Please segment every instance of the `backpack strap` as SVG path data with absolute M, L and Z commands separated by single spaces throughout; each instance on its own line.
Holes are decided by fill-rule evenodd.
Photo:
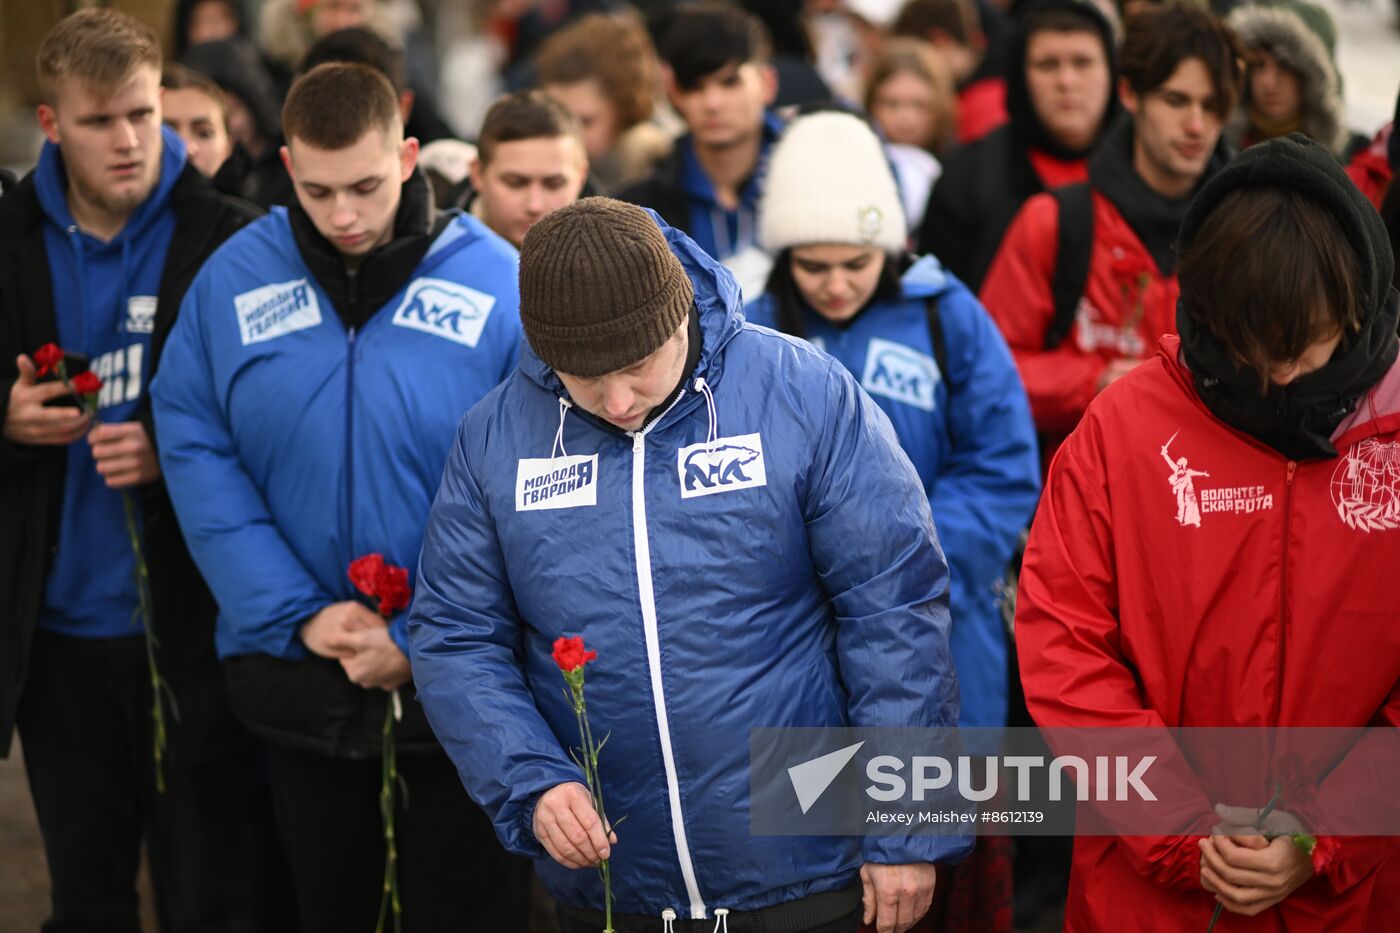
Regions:
M 924 299 L 927 325 L 935 362 L 939 370 L 940 377 L 948 385 L 948 368 L 946 339 L 942 328 L 937 296 L 930 295 Z
M 927 324 L 935 363 L 939 371 L 940 379 L 945 387 L 945 403 L 948 413 L 942 418 L 948 433 L 950 446 L 952 442 L 952 421 L 953 385 L 949 374 L 946 338 L 942 325 L 937 296 L 930 295 L 924 299 Z
M 1051 287 L 1054 308 L 1051 324 L 1045 335 L 1044 349 L 1056 349 L 1067 337 L 1074 323 L 1077 310 L 1088 280 L 1093 240 L 1093 206 L 1089 183 L 1078 183 L 1050 190 L 1058 211 L 1056 262 Z

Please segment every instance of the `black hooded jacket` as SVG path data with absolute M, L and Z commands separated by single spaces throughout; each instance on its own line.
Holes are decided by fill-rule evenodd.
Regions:
M 1257 373 L 1238 365 L 1224 346 L 1189 310 L 1190 282 L 1185 280 L 1176 316 L 1183 356 L 1193 376 L 1197 393 L 1216 417 L 1295 461 L 1336 456 L 1330 437 L 1363 395 L 1383 377 L 1397 359 L 1397 321 L 1400 317 L 1400 298 L 1392 283 L 1395 262 L 1386 228 L 1364 195 L 1355 187 L 1327 149 L 1302 134 L 1296 133 L 1247 149 L 1203 187 L 1188 210 L 1180 232 L 1180 251 L 1186 253 L 1206 219 L 1228 193 L 1247 187 L 1289 188 L 1327 207 L 1338 222 L 1356 256 L 1359 273 L 1355 285 L 1360 314 L 1360 330 L 1345 335 L 1328 363 L 1285 386 L 1271 384 L 1261 396 Z
M 294 190 L 278 153 L 281 140 L 280 119 L 281 102 L 273 82 L 255 48 L 247 38 L 237 37 L 190 46 L 181 60 L 186 66 L 209 77 L 227 93 L 236 96 L 247 106 L 259 134 L 265 141 L 263 151 L 255 157 L 239 144 L 214 177 L 214 185 L 221 192 L 242 198 L 264 208 L 289 204 L 294 198 Z
M 931 194 L 916 241 L 918 253 L 931 253 L 976 292 L 1013 217 L 1027 199 L 1045 189 L 1029 158 L 1032 148 L 1062 159 L 1085 158 L 1089 151 L 1070 151 L 1058 143 L 1035 115 L 1025 74 L 1026 49 L 1031 33 L 1026 27 L 1031 16 L 1059 9 L 1077 14 L 1099 34 L 1108 58 L 1111 84 L 1116 78 L 1116 44 L 1110 24 L 1098 10 L 1084 0 L 1039 0 L 1020 9 L 1006 56 L 1008 123 L 951 156 Z M 1117 96 L 1111 91 L 1102 126 L 1108 127 L 1118 112 Z
M 163 483 L 157 482 L 140 488 L 160 668 L 178 699 L 180 718 L 170 726 L 171 761 L 185 760 L 248 741 L 230 713 L 213 642 L 216 605 L 186 549 Z M 17 445 L 0 438 L 0 634 L 0 759 L 7 755 L 18 703 L 27 676 L 30 651 L 59 527 L 66 465 L 66 448 Z M 31 174 L 0 199 L 0 341 L 0 356 L 9 371 L 16 356 L 58 339 L 49 263 L 43 235 L 43 216 Z M 176 227 L 162 270 L 151 348 L 151 373 L 155 373 L 185 291 L 204 261 L 219 245 L 256 215 L 249 207 L 219 196 L 192 165 L 187 164 L 170 194 Z M 14 378 L 0 378 L 0 424 L 7 406 Z M 139 416 L 155 441 L 148 397 L 144 397 Z

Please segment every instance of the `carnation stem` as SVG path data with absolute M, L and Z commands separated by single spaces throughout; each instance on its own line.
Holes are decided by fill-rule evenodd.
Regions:
M 583 689 L 582 668 L 574 672 L 577 677 L 567 677 L 583 744 L 582 755 L 586 779 L 595 809 L 603 824 L 605 834 L 610 834 L 611 826 L 607 819 L 602 794 L 601 782 L 598 772 L 598 747 L 593 738 L 587 714 Z M 612 924 L 612 904 L 610 870 L 610 860 L 602 859 L 599 866 L 599 872 L 604 888 L 605 912 L 605 926 L 602 933 L 615 933 Z
M 396 790 L 398 780 L 395 733 L 396 710 L 399 706 L 396 689 L 389 695 L 382 728 L 382 759 L 380 801 L 381 816 L 384 828 L 386 855 L 382 900 L 375 933 L 383 933 L 388 914 L 392 910 L 394 930 L 398 933 L 402 930 L 402 909 L 397 882 L 397 847 L 395 830 Z
M 156 656 L 157 641 L 153 629 L 153 602 L 150 590 L 148 569 L 137 524 L 136 504 L 131 492 L 122 492 L 126 529 L 135 560 L 133 573 L 138 595 L 138 610 L 142 622 L 149 675 L 152 693 L 153 754 L 157 792 L 164 793 L 163 763 L 167 745 L 167 732 L 164 708 L 165 696 L 171 690 L 159 672 Z M 172 717 L 178 721 L 178 712 L 172 697 Z
M 129 490 L 122 490 L 125 527 L 134 558 L 133 578 L 137 590 L 138 602 L 133 618 L 133 625 L 138 615 L 142 625 L 152 697 L 153 760 L 157 793 L 165 792 L 163 768 L 168 739 L 164 706 L 167 698 L 171 705 L 171 718 L 178 722 L 180 716 L 173 692 L 159 672 L 156 656 L 158 644 L 153 628 L 153 601 L 150 589 L 148 567 L 144 553 L 138 520 L 136 500 Z M 77 398 L 84 413 L 96 424 L 98 419 L 97 397 L 95 393 L 83 394 L 78 392 L 69 377 L 65 361 L 60 360 L 55 370 L 65 388 Z

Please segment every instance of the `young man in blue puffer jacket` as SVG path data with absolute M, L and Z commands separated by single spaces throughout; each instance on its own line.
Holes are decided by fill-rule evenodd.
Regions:
M 933 862 L 959 858 L 971 845 L 967 838 L 909 836 L 850 838 L 751 835 L 748 730 L 761 726 L 952 726 L 958 719 L 957 683 L 948 651 L 947 571 L 921 484 L 884 415 L 838 363 L 798 341 L 744 323 L 734 279 L 683 234 L 620 202 L 593 197 L 549 215 L 527 234 L 521 256 L 522 323 L 530 343 L 516 372 L 463 419 L 426 532 L 410 629 L 415 681 L 432 726 L 508 849 L 535 857 L 538 875 L 560 902 L 565 930 L 587 930 L 603 904 L 602 884 L 588 867 L 609 856 L 620 930 L 655 929 L 666 912 L 689 924 L 725 913 L 733 928 L 855 932 L 864 917 L 883 931 L 904 930 L 927 909 L 934 886 Z M 576 720 L 550 652 L 553 641 L 578 634 L 600 657 L 589 669 L 588 712 L 596 730 L 612 731 L 599 771 L 610 811 L 628 816 L 623 841 L 610 845 L 567 747 L 576 741 Z
M 360 600 L 346 573 L 352 560 L 373 552 L 400 567 L 415 565 L 431 501 L 459 418 L 514 368 L 520 348 L 515 250 L 475 220 L 455 212 L 434 218 L 426 180 L 415 168 L 417 140 L 404 138 L 393 89 L 383 75 L 359 65 L 326 64 L 294 83 L 283 112 L 287 161 L 298 203 L 250 225 L 212 256 L 188 291 L 153 393 L 162 467 L 191 552 L 220 605 L 216 639 L 234 710 L 268 745 L 269 779 L 279 833 L 287 848 L 304 933 L 371 929 L 380 907 L 385 854 L 378 802 L 383 722 L 392 691 L 404 688 L 397 763 L 412 802 L 396 814 L 403 914 L 408 930 L 512 929 L 524 925 L 527 865 L 499 852 L 484 814 L 468 800 L 416 702 L 412 702 L 405 615 L 386 620 Z

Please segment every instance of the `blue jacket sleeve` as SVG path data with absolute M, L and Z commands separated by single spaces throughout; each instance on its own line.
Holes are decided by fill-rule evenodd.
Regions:
M 949 331 L 949 430 L 952 438 L 951 455 L 937 478 L 931 502 L 940 537 L 950 561 L 966 566 L 969 580 L 990 582 L 1004 570 L 1021 532 L 1032 516 L 1040 490 L 1040 471 L 1035 431 L 1026 395 L 1006 343 L 976 299 L 966 292 L 944 306 L 943 320 Z
M 215 388 L 209 341 L 201 311 L 210 300 L 208 276 L 201 276 L 186 295 L 151 389 L 162 471 L 189 550 L 220 606 L 221 624 L 239 631 L 239 642 L 257 645 L 264 654 L 294 659 L 307 655 L 298 633 L 301 622 L 336 600 L 322 588 L 300 562 L 275 525 L 258 488 L 241 463 Z
M 841 674 L 849 695 L 849 720 L 856 727 L 954 727 L 958 717 L 958 684 L 949 649 L 948 572 L 921 483 L 885 415 L 838 362 L 830 360 L 827 373 L 826 410 L 821 421 L 804 506 L 813 563 L 833 606 L 838 626 L 837 648 Z M 866 861 L 891 864 L 956 860 L 971 849 L 971 840 L 964 837 L 905 836 L 867 836 L 862 845 Z
M 487 812 L 504 847 L 515 853 L 536 858 L 546 854 L 533 833 L 533 808 L 541 793 L 561 783 L 585 779 L 541 715 L 527 686 L 522 661 L 522 631 L 491 514 L 473 474 L 467 451 L 468 418 L 463 420 L 429 518 L 420 561 L 416 594 L 408 621 L 415 685 L 436 736 L 453 761 L 471 797 Z
M 960 288 L 941 303 L 941 320 L 947 335 L 949 373 L 945 374 L 948 403 L 947 424 L 951 445 L 929 498 L 938 533 L 954 575 L 953 593 L 954 625 L 994 626 L 995 631 L 955 634 L 959 652 L 988 650 L 980 646 L 1005 644 L 1001 618 L 995 607 L 994 585 L 1006 568 L 1021 532 L 1032 516 L 1040 490 L 1040 468 L 1034 425 L 1024 390 L 1007 345 L 977 300 Z M 963 724 L 1001 725 L 1005 715 L 1005 656 L 999 651 L 980 668 L 980 691 L 965 683 Z M 960 654 L 958 660 L 966 668 L 980 659 Z

